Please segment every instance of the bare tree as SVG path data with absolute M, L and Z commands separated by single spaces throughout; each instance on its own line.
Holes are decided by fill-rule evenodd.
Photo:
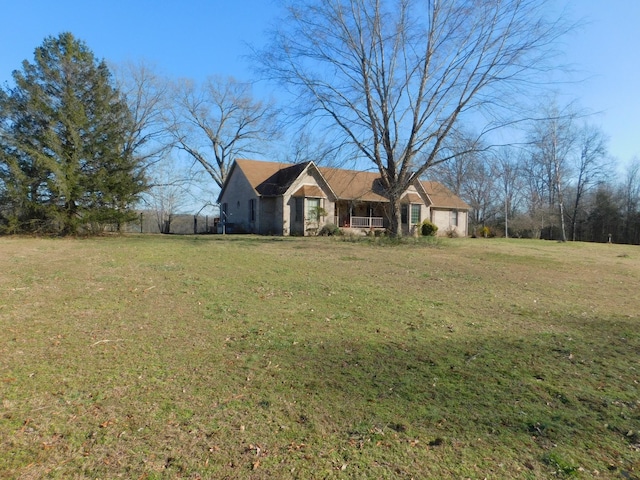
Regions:
M 272 138 L 277 134 L 276 121 L 277 112 L 272 103 L 266 103 L 253 98 L 250 84 L 240 82 L 232 78 L 210 77 L 201 86 L 189 80 L 180 81 L 175 86 L 175 104 L 168 119 L 168 127 L 179 149 L 184 151 L 203 167 L 220 188 L 223 185 L 233 161 L 238 156 L 259 153 L 258 144 Z
M 577 135 L 575 125 L 576 114 L 572 104 L 560 108 L 554 100 L 542 108 L 542 119 L 537 120 L 533 125 L 533 130 L 531 138 L 533 160 L 541 167 L 540 171 L 544 173 L 544 181 L 547 186 L 549 208 L 557 207 L 559 216 L 561 241 L 567 242 L 564 199 L 564 190 L 566 178 L 568 174 L 570 158 L 577 144 Z
M 284 163 L 298 163 L 312 161 L 317 165 L 328 166 L 335 166 L 340 149 L 331 138 L 316 135 L 309 129 L 296 130 L 291 137 L 292 139 L 280 155 Z
M 391 204 L 391 232 L 401 235 L 400 197 L 406 189 L 429 168 L 463 152 L 447 152 L 443 142 L 465 122 L 484 121 L 483 135 L 503 124 L 500 114 L 514 105 L 516 95 L 536 81 L 532 74 L 540 74 L 552 44 L 566 29 L 556 21 L 549 21 L 544 12 L 545 0 L 503 0 L 481 1 L 457 0 L 297 0 L 287 2 L 288 16 L 273 33 L 272 42 L 257 56 L 266 76 L 281 82 L 297 95 L 300 114 L 327 121 L 365 159 L 373 163 L 380 173 L 382 185 Z
M 143 202 L 154 212 L 159 232 L 167 234 L 171 232 L 171 223 L 175 215 L 182 209 L 187 206 L 190 200 L 190 194 L 194 181 L 194 173 L 184 168 L 180 168 L 176 160 L 168 156 L 164 156 L 150 167 L 148 173 L 150 185 L 148 190 L 143 197 Z
M 605 164 L 607 152 L 607 139 L 601 129 L 586 124 L 581 127 L 577 137 L 579 151 L 575 165 L 575 192 L 571 220 L 571 233 L 572 241 L 576 241 L 576 233 L 577 221 L 584 196 L 589 190 L 601 182 L 605 180 L 608 174 L 608 169 Z
M 485 159 L 477 153 L 482 149 L 473 144 L 475 140 L 470 134 L 465 134 L 458 132 L 450 136 L 447 140 L 448 151 L 456 151 L 461 153 L 452 157 L 449 161 L 435 164 L 429 173 L 435 179 L 443 184 L 454 193 L 459 196 L 464 196 L 467 184 L 471 181 L 471 177 L 473 176 L 474 164 Z
M 496 202 L 494 162 L 489 150 L 477 136 L 464 132 L 454 132 L 444 143 L 447 153 L 460 152 L 445 162 L 437 163 L 428 171 L 430 177 L 439 181 L 457 195 L 464 199 L 472 208 L 470 215 L 470 222 L 472 227 L 483 226 L 497 214 Z
M 509 219 L 515 214 L 517 206 L 517 198 L 522 186 L 522 179 L 520 169 L 520 163 L 513 148 L 503 147 L 496 152 L 495 167 L 496 181 L 500 188 L 504 211 L 505 237 L 509 238 Z
M 499 211 L 496 201 L 496 180 L 495 167 L 490 158 L 485 156 L 482 160 L 472 164 L 471 171 L 464 188 L 463 196 L 472 207 L 472 211 L 471 224 L 478 226 L 484 226 L 493 219 L 494 219 Z
M 154 68 L 141 61 L 137 63 L 131 62 L 112 66 L 117 87 L 123 96 L 133 116 L 133 125 L 128 133 L 127 142 L 125 149 L 140 158 L 146 167 L 160 160 L 172 146 L 172 140 L 167 134 L 164 115 L 168 106 L 168 81 L 156 72 Z
M 550 176 L 547 167 L 539 162 L 536 156 L 529 154 L 522 159 L 520 166 L 521 177 L 524 185 L 525 210 L 530 222 L 524 222 L 534 238 L 538 238 L 543 230 L 548 226 L 554 210 Z

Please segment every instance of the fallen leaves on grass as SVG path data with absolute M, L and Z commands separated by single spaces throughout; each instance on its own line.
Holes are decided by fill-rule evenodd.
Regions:
M 121 342 L 125 340 L 123 339 L 117 339 L 115 340 L 105 339 L 96 342 L 91 345 L 90 347 L 93 347 L 100 344 L 115 342 Z

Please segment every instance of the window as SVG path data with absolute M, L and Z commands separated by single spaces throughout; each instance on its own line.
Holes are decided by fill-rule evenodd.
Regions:
M 412 204 L 411 207 L 411 225 L 415 225 L 420 223 L 420 219 L 421 207 L 419 204 Z
M 452 210 L 450 214 L 450 225 L 454 226 L 458 226 L 458 211 L 454 210 Z
M 402 204 L 401 207 L 401 222 L 402 224 L 406 224 L 408 219 L 408 205 L 406 204 Z
M 306 201 L 307 205 L 307 209 L 306 216 L 308 221 L 316 222 L 319 220 L 320 200 L 319 198 L 307 198 Z
M 250 199 L 249 202 L 249 221 L 251 222 L 255 222 L 256 218 L 256 199 Z

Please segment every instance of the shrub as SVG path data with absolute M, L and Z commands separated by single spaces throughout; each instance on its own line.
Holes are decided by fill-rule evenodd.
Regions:
M 451 227 L 450 228 L 446 230 L 445 235 L 449 238 L 457 238 L 459 237 L 459 233 L 458 232 L 455 228 Z
M 438 227 L 434 224 L 428 220 L 424 220 L 422 223 L 421 228 L 421 234 L 424 236 L 435 236 L 438 230 Z
M 331 223 L 327 223 L 318 231 L 318 235 L 321 236 L 330 236 L 339 235 L 341 234 L 341 230 L 335 225 Z
M 477 236 L 480 237 L 487 238 L 491 238 L 495 236 L 494 234 L 488 226 L 483 226 L 478 229 L 478 233 Z

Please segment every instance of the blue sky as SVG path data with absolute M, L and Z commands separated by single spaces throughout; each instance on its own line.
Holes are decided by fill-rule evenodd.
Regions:
M 34 48 L 40 45 L 46 36 L 68 31 L 84 41 L 98 58 L 117 63 L 129 60 L 144 60 L 156 66 L 159 71 L 172 77 L 185 77 L 198 80 L 213 74 L 232 75 L 240 79 L 252 78 L 252 71 L 245 57 L 248 52 L 247 44 L 260 45 L 264 38 L 264 30 L 275 20 L 278 9 L 276 2 L 269 0 L 92 0 L 0 0 L 0 9 L 4 19 L 0 32 L 0 83 L 10 80 L 12 71 L 19 68 L 24 59 L 32 60 Z M 584 18 L 587 23 L 564 40 L 564 61 L 580 71 L 576 78 L 589 78 L 583 82 L 562 87 L 570 96 L 578 99 L 582 107 L 599 112 L 592 120 L 610 136 L 610 154 L 623 163 L 640 154 L 640 65 L 638 50 L 640 46 L 640 0 L 567 0 L 572 19 Z M 565 4 L 564 0 L 557 0 L 558 5 Z

